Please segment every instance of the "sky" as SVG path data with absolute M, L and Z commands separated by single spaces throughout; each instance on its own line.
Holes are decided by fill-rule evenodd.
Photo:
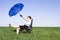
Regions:
M 16 26 L 25 24 L 25 21 L 18 15 L 21 14 L 25 17 L 29 16 L 30 15 L 33 19 L 33 26 L 60 26 L 60 0 L 0 0 L 0 26 L 8 26 L 10 24 Z M 9 15 L 9 11 L 12 6 L 18 3 L 23 3 L 24 5 L 23 10 L 16 15 L 17 16 L 9 17 L 8 13 Z

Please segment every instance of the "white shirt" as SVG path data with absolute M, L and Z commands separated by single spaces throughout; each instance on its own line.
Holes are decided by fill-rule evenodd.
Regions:
M 31 22 L 31 18 L 29 21 L 27 18 L 28 22 L 27 20 L 25 25 L 30 26 Z M 26 20 L 26 18 L 22 17 L 22 18 Z
M 28 27 L 31 23 L 31 20 L 27 21 L 26 20 L 26 24 Z

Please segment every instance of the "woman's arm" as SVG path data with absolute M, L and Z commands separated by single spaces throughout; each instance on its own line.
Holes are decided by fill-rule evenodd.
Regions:
M 30 21 L 25 18 L 25 16 L 24 18 L 21 14 L 20 17 L 27 21 Z

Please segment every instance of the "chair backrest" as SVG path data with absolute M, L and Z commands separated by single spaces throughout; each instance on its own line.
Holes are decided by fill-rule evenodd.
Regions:
M 31 21 L 30 28 L 32 28 L 33 20 L 32 18 Z

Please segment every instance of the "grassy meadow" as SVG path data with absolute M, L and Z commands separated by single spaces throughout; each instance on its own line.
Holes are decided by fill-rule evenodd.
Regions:
M 21 33 L 17 35 L 16 32 L 12 31 L 16 28 L 8 27 L 0 27 L 0 40 L 60 40 L 60 27 L 33 27 L 31 33 L 25 33 L 21 32 Z

